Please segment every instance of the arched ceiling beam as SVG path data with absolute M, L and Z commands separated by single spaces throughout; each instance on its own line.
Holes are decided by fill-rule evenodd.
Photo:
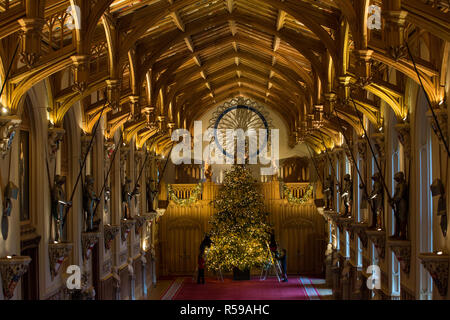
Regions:
M 372 55 L 373 59 L 393 68 L 401 72 L 413 80 L 420 85 L 420 82 L 411 60 L 402 58 L 398 62 L 388 56 L 387 54 L 375 51 Z M 439 76 L 439 72 L 435 70 L 428 69 L 424 66 L 417 65 L 417 67 L 421 76 L 424 87 L 432 102 L 439 102 L 439 98 L 436 94 L 435 86 L 430 77 Z
M 315 22 L 301 7 L 305 8 L 305 6 L 312 6 L 306 4 L 303 2 L 297 2 L 295 6 L 291 3 L 285 2 L 281 2 L 277 0 L 265 0 L 270 4 L 277 8 L 285 11 L 297 20 L 302 23 L 316 35 L 325 45 L 336 64 L 340 63 L 339 62 L 339 58 L 335 42 L 334 41 L 329 34 L 320 24 Z
M 145 33 L 149 29 L 160 20 L 179 9 L 195 3 L 197 0 L 180 0 L 171 5 L 163 1 L 150 6 L 149 8 L 135 13 L 134 17 L 127 17 L 120 22 L 121 29 L 126 29 L 135 24 L 132 22 L 141 21 L 141 23 L 134 26 L 126 39 L 124 40 L 120 56 L 125 56 L 128 51 Z M 273 6 L 276 9 L 282 10 L 288 13 L 309 28 L 325 45 L 335 61 L 338 57 L 336 47 L 333 40 L 326 30 L 318 23 L 308 16 L 308 9 L 314 10 L 313 6 L 309 4 L 301 3 L 300 6 L 281 2 L 277 0 L 266 0 L 266 2 Z M 233 11 L 232 15 L 237 11 Z
M 265 97 L 267 97 L 266 93 L 268 89 L 263 85 L 257 82 L 250 80 L 252 79 L 241 78 L 240 85 L 241 83 L 241 87 L 246 85 L 259 92 Z M 216 90 L 218 96 L 222 92 L 229 89 L 230 87 L 239 86 L 239 83 L 234 79 L 227 79 L 218 85 L 219 89 Z M 195 103 L 195 100 L 200 101 L 199 99 L 210 96 L 210 92 L 205 90 L 191 95 L 185 99 L 182 99 L 183 102 L 190 102 Z M 286 101 L 287 98 L 282 96 L 282 93 L 278 92 L 273 92 L 272 96 L 276 97 L 279 102 Z M 290 111 L 293 109 L 285 108 L 283 109 Z M 287 104 L 285 102 L 283 105 Z M 212 100 L 215 98 L 211 98 Z M 194 102 L 191 101 L 194 100 Z
M 159 132 L 155 129 L 151 130 L 147 130 L 142 132 L 137 133 L 136 145 L 139 149 L 142 148 L 145 143 L 150 139 L 155 137 L 158 133 Z M 150 147 L 151 149 L 152 147 L 156 141 L 155 142 L 154 141 Z
M 222 82 L 216 85 L 217 89 L 214 91 L 218 93 L 228 88 L 230 84 L 236 85 L 245 83 L 250 84 L 256 88 L 261 90 L 265 96 L 267 93 L 267 85 L 256 81 L 253 79 L 242 77 L 240 78 L 234 77 L 232 78 L 227 78 Z M 275 91 L 275 90 L 271 93 L 274 94 L 278 97 L 280 101 L 284 101 L 285 105 L 292 97 L 286 96 L 284 92 L 280 91 Z M 185 92 L 193 92 L 190 97 L 195 98 L 199 97 L 194 93 L 198 92 L 195 90 L 188 90 Z M 285 108 L 290 111 L 290 108 Z M 294 107 L 295 109 L 295 104 Z
M 216 97 L 220 97 L 224 95 L 228 97 L 230 96 L 229 92 L 240 91 L 244 91 L 251 92 L 258 96 L 258 101 L 272 101 L 274 110 L 277 110 L 282 116 L 286 122 L 286 123 L 290 123 L 295 120 L 297 116 L 292 112 L 292 108 L 285 108 L 286 101 L 278 96 L 274 95 L 267 96 L 264 87 L 261 91 L 261 88 L 247 80 L 242 82 L 240 87 L 236 82 L 232 82 L 224 83 L 221 90 L 214 99 L 210 99 L 215 103 Z M 198 104 L 202 103 L 205 97 L 208 97 L 209 93 L 204 91 L 197 95 Z M 196 112 L 205 109 L 204 111 L 208 110 L 202 106 L 200 106 L 193 109 Z M 188 118 L 191 114 L 190 109 L 185 108 Z M 191 105 L 197 103 L 195 100 L 188 105 Z M 287 110 L 290 113 L 286 113 Z
M 358 26 L 358 17 L 354 7 L 350 0 L 333 0 L 337 5 L 340 9 L 342 14 L 346 19 L 348 21 L 351 32 L 356 45 L 355 47 L 358 49 L 362 49 L 363 45 L 360 40 L 360 33 L 365 29 L 360 30 Z M 360 3 L 367 1 L 365 0 L 359 0 Z M 361 12 L 359 14 L 363 16 L 364 12 Z M 361 28 L 365 28 L 362 25 Z M 364 18 L 360 21 L 365 20 Z
M 308 145 L 316 154 L 321 154 L 323 151 L 323 147 L 316 141 L 317 140 L 309 136 L 306 136 L 304 141 L 303 143 Z
M 290 58 L 284 54 L 280 54 L 269 49 L 253 39 L 247 36 L 240 34 L 233 36 L 231 35 L 214 39 L 212 41 L 197 47 L 195 53 L 200 54 L 211 49 L 211 44 L 218 48 L 221 46 L 227 46 L 234 43 L 249 46 L 249 47 L 266 54 L 274 57 L 297 73 L 301 78 L 305 80 L 306 84 L 312 87 L 314 82 L 309 74 L 305 71 L 303 67 L 297 64 L 295 60 Z M 167 64 L 164 60 L 156 62 L 153 68 L 158 69 L 162 69 L 170 67 L 172 63 L 178 60 L 176 57 L 182 57 L 182 59 L 192 59 L 192 53 L 183 53 L 177 54 L 167 59 Z
M 204 85 L 213 81 L 218 77 L 225 77 L 229 73 L 237 74 L 237 72 L 241 72 L 255 77 L 261 79 L 265 82 L 269 82 L 267 79 L 267 74 L 263 73 L 256 69 L 243 65 L 236 66 L 235 64 L 230 65 L 230 66 L 220 69 L 214 73 L 209 74 L 208 78 L 206 80 L 201 78 L 192 82 L 190 77 L 186 77 L 186 80 L 178 82 L 170 89 L 168 96 L 168 101 L 172 101 L 178 92 L 182 91 L 186 85 L 196 84 L 200 85 Z M 275 79 L 271 79 L 272 84 L 276 84 L 281 88 L 288 89 L 290 93 L 295 93 L 295 91 L 299 89 L 288 82 L 284 81 L 279 81 Z
M 280 116 L 287 126 L 288 130 L 292 130 L 293 126 L 293 120 L 291 117 L 287 117 L 279 107 L 279 101 L 271 98 L 264 102 L 265 96 L 256 92 L 252 88 L 234 86 L 234 88 L 229 90 L 225 92 L 221 95 L 217 96 L 217 100 L 207 105 L 203 108 L 185 108 L 190 111 L 191 110 L 195 112 L 187 115 L 187 122 L 188 128 L 192 125 L 193 121 L 202 117 L 209 109 L 237 96 L 245 96 L 254 100 L 258 102 L 266 105 Z
M 266 48 L 255 43 L 252 44 L 249 39 L 246 39 L 242 37 L 235 37 L 229 36 L 218 43 L 221 44 L 231 44 L 234 40 L 238 43 L 252 45 L 259 51 L 276 57 L 283 65 L 280 64 L 270 67 L 276 72 L 290 78 L 294 81 L 298 77 L 305 82 L 305 85 L 309 92 L 312 92 L 313 84 L 312 78 L 304 69 L 300 67 L 294 62 L 288 58 L 280 54 L 274 52 Z M 179 58 L 174 58 L 170 59 L 170 65 L 157 81 L 155 85 L 153 94 L 159 90 L 163 84 L 169 84 L 169 79 L 178 67 L 182 65 L 186 62 L 192 59 L 192 54 L 180 54 Z M 239 58 L 249 59 L 253 57 L 253 59 L 258 60 L 253 54 L 237 52 L 233 51 L 233 52 L 221 55 L 205 61 L 204 65 L 209 66 L 209 63 L 219 62 L 228 57 L 235 56 Z M 165 68 L 158 62 L 155 66 L 156 70 Z M 203 50 L 196 50 L 195 54 L 201 54 Z M 292 69 L 284 66 L 284 64 L 291 66 Z M 207 45 L 205 50 L 210 49 Z
M 166 41 L 161 40 L 162 44 L 158 48 L 158 50 L 154 51 L 151 55 L 144 60 L 140 69 L 144 72 L 148 71 L 159 57 L 170 47 L 177 43 L 184 41 L 185 36 L 190 36 L 199 32 L 205 32 L 204 30 L 227 22 L 232 18 L 237 19 L 241 15 L 231 14 L 227 14 L 213 18 L 209 17 L 204 19 L 200 19 L 190 24 L 185 26 L 186 32 L 175 31 L 165 35 L 163 37 Z M 310 61 L 318 73 L 322 73 L 322 64 L 315 54 L 308 48 L 304 47 L 305 44 L 302 44 L 297 40 L 285 35 L 284 31 L 271 30 L 265 26 L 261 25 L 256 21 L 259 19 L 255 19 L 256 22 L 252 21 L 252 23 L 260 28 L 268 30 L 272 36 L 277 36 L 282 40 L 288 43 L 306 58 Z
M 82 32 L 83 37 L 86 37 L 84 51 L 85 49 L 87 53 L 93 40 L 95 34 L 95 30 L 102 16 L 114 1 L 115 0 L 100 0 L 96 2 L 90 1 L 85 1 L 86 5 L 91 6 L 92 10 L 90 10 L 89 16 L 84 20 L 88 24 L 86 28 L 83 28 L 78 31 Z
M 177 67 L 169 69 L 160 78 L 155 85 L 155 89 L 157 92 L 162 85 L 168 85 L 171 83 L 189 79 L 195 74 L 197 74 L 201 71 L 205 71 L 217 63 L 236 58 L 251 61 L 251 58 L 263 67 L 268 68 L 272 73 L 272 71 L 280 78 L 284 81 L 289 82 L 291 86 L 295 86 L 297 90 L 306 94 L 303 86 L 298 82 L 304 79 L 296 79 L 294 73 L 286 67 L 278 65 L 272 66 L 271 64 L 255 55 L 232 51 L 225 54 L 220 55 L 212 59 L 206 60 L 201 67 L 195 66 L 184 70 L 178 73 L 174 73 L 173 69 Z
M 275 109 L 279 109 L 283 105 L 280 98 L 274 95 L 268 97 L 265 92 L 258 87 L 248 83 L 247 81 L 241 83 L 241 87 L 237 83 L 231 82 L 227 84 L 224 84 L 223 89 L 218 93 L 214 99 L 209 99 L 210 103 L 215 103 L 217 102 L 216 98 L 225 95 L 229 96 L 229 92 L 234 92 L 233 90 L 237 91 L 242 90 L 246 90 L 251 91 L 255 94 L 258 94 L 259 100 L 262 101 L 269 100 L 274 102 Z M 207 91 L 199 92 L 197 101 L 192 101 L 186 105 L 191 106 L 196 104 L 199 105 L 205 105 L 204 99 L 209 98 L 209 94 Z M 192 113 L 190 108 L 185 108 L 186 115 L 189 117 Z M 206 109 L 202 107 L 197 107 L 192 111 L 196 112 L 200 109 Z M 284 117 L 288 120 L 289 116 L 284 113 Z M 283 107 L 281 111 L 286 111 Z

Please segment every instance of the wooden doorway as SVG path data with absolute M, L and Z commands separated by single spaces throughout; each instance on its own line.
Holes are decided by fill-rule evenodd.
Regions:
M 168 232 L 166 240 L 166 244 L 163 249 L 162 255 L 165 263 L 165 270 L 167 270 L 169 275 L 191 275 L 195 272 L 197 264 L 197 258 L 202 237 L 201 229 L 199 224 L 189 219 L 178 219 L 168 228 Z
M 316 248 L 318 242 L 315 238 L 315 231 L 312 223 L 306 220 L 295 219 L 291 221 L 287 221 L 283 226 L 281 230 L 281 247 L 287 249 L 287 270 L 288 274 L 315 274 L 320 272 L 320 270 L 316 270 L 316 264 L 317 256 L 316 252 L 320 248 Z
M 39 244 L 41 237 L 37 235 L 33 235 L 35 236 L 25 239 L 21 239 L 21 256 L 29 256 L 32 260 L 28 266 L 28 270 L 23 276 L 21 282 L 22 296 L 22 300 L 39 300 Z

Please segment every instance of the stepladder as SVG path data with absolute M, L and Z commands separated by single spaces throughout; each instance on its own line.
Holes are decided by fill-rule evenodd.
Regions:
M 268 245 L 267 258 L 266 263 L 262 268 L 260 280 L 265 281 L 266 280 L 268 276 L 272 275 L 272 274 L 276 276 L 278 280 L 278 282 L 281 282 L 282 275 L 282 271 L 280 263 L 276 258 L 275 256 L 275 252 L 272 252 Z

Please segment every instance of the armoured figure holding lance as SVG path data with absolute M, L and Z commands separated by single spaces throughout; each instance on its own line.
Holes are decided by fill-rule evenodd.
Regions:
M 326 202 L 326 206 L 325 209 L 328 210 L 332 210 L 333 205 L 334 185 L 331 175 L 327 176 L 324 183 L 324 193 Z
M 153 179 L 149 178 L 148 177 L 146 184 L 146 191 L 147 207 L 147 211 L 149 212 L 153 212 L 154 210 L 153 206 L 155 195 L 156 197 L 157 192 L 155 189 L 155 182 Z
M 105 214 L 109 215 L 110 212 L 109 207 L 109 203 L 111 199 L 111 191 L 110 187 L 106 187 L 105 189 L 104 202 L 104 210 Z
M 83 197 L 83 203 L 85 223 L 85 228 L 86 232 L 94 232 L 94 211 L 96 204 L 100 199 L 98 198 L 94 189 L 94 179 L 91 175 L 87 175 L 86 178 Z
M 66 180 L 65 176 L 56 175 L 54 180 L 54 184 L 51 195 L 52 197 L 52 203 L 51 207 L 53 222 L 54 234 L 55 236 L 54 241 L 58 243 L 64 241 L 63 237 L 63 233 L 65 222 L 65 216 L 66 208 L 71 207 L 72 203 L 65 200 L 65 193 L 63 189 L 63 185 L 65 184 Z
M 131 204 L 133 197 L 137 194 L 138 190 L 131 190 L 131 184 L 132 180 L 131 179 L 127 177 L 125 180 L 125 184 L 122 185 L 122 193 L 123 215 L 123 219 L 132 219 L 131 212 Z
M 341 196 L 342 197 L 345 210 L 344 215 L 346 216 L 350 216 L 351 214 L 351 209 L 353 197 L 353 182 L 350 175 L 346 174 L 344 177 L 343 188 L 343 192 Z
M 380 173 L 376 172 L 372 177 L 373 182 L 374 181 L 373 185 L 372 192 L 369 197 L 369 200 L 373 202 L 372 209 L 373 207 L 372 218 L 373 216 L 371 228 L 383 229 L 383 211 L 384 195 L 384 191 Z
M 409 200 L 408 193 L 408 186 L 406 182 L 405 177 L 403 172 L 399 172 L 394 175 L 394 180 L 396 181 L 395 192 L 393 198 L 389 202 L 394 211 L 395 221 L 395 232 L 394 237 L 401 240 L 407 240 L 407 231 L 408 209 L 408 204 Z

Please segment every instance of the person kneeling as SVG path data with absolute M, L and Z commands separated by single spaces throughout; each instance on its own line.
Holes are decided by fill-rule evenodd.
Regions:
M 287 253 L 286 249 L 282 249 L 282 254 L 276 258 L 279 260 L 281 265 L 283 282 L 288 282 L 287 273 L 287 257 L 286 253 Z
M 205 284 L 205 260 L 202 253 L 200 253 L 198 257 L 198 271 L 197 284 L 201 284 L 199 283 Z

